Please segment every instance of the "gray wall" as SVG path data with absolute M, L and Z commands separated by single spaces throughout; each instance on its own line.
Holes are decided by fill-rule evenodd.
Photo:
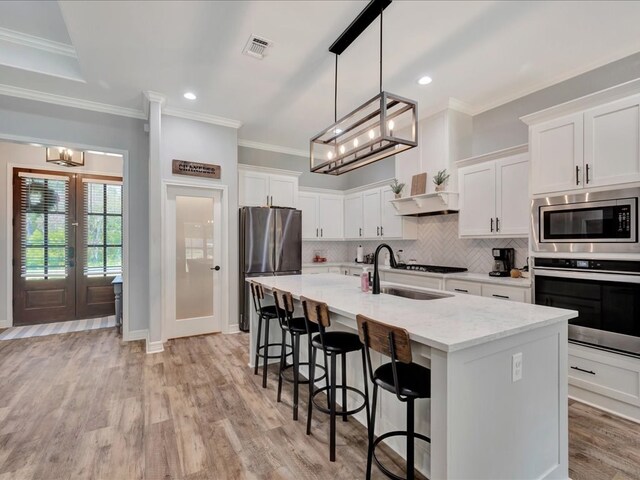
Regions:
M 525 115 L 622 83 L 635 79 L 640 77 L 640 52 L 632 55 L 515 100 L 477 115 L 473 117 L 473 156 L 521 144 L 528 143 L 528 127 L 518 119 Z
M 147 253 L 148 235 L 148 139 L 143 129 L 144 122 L 140 120 L 70 108 L 0 95 L 0 137 L 13 136 L 31 137 L 69 145 L 90 145 L 107 149 L 128 150 L 129 161 L 124 174 L 130 185 L 130 227 L 129 244 L 130 266 L 130 330 L 140 330 L 148 328 L 148 257 Z M 0 320 L 5 320 L 6 308 L 11 295 L 7 290 L 5 273 L 10 266 L 0 263 Z M 0 197 L 0 248 L 6 249 L 7 229 L 7 199 L 3 185 Z
M 368 166 L 336 177 L 335 176 L 313 173 L 309 171 L 309 159 L 304 157 L 244 147 L 239 146 L 238 151 L 238 163 L 243 164 L 303 172 L 299 179 L 299 186 L 340 190 L 345 190 L 395 177 L 395 158 L 391 157 Z

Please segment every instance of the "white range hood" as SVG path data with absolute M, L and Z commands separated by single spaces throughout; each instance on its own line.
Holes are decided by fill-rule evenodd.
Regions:
M 458 212 L 458 202 L 459 194 L 456 192 L 443 191 L 439 192 L 429 193 L 391 200 L 392 204 L 396 210 L 398 215 L 405 216 L 427 216 L 449 214 Z

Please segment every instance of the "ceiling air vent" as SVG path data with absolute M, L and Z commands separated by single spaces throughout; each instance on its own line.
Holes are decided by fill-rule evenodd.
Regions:
M 248 41 L 243 50 L 243 54 L 254 57 L 259 59 L 263 59 L 265 55 L 267 48 L 271 46 L 272 42 L 264 38 L 253 35 L 251 35 Z

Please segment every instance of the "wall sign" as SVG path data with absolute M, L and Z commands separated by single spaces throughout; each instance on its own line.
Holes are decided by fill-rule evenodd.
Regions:
M 174 174 L 192 176 L 216 179 L 220 179 L 221 173 L 221 167 L 218 165 L 195 162 L 173 159 L 172 164 L 172 173 Z

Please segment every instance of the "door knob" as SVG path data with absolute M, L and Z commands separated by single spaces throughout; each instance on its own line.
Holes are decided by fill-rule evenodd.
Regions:
M 215 265 L 217 266 L 213 267 L 211 267 L 211 270 L 219 271 L 220 270 L 220 266 Z

